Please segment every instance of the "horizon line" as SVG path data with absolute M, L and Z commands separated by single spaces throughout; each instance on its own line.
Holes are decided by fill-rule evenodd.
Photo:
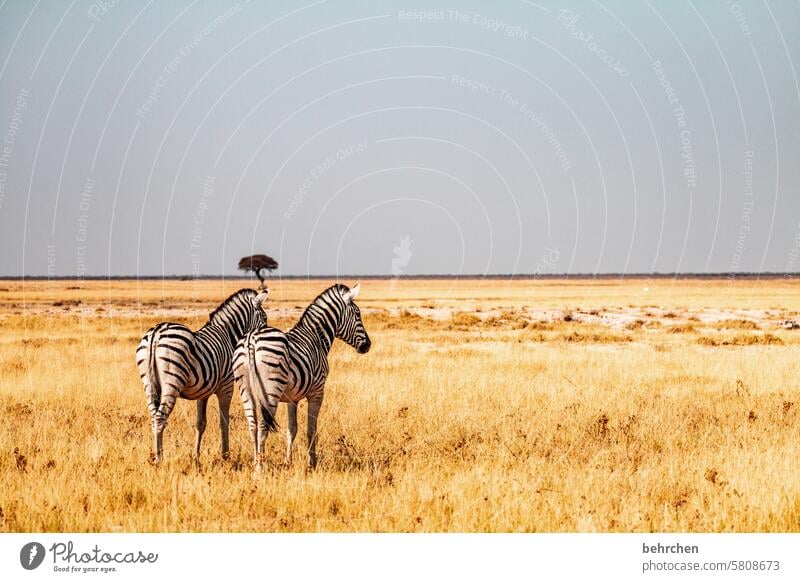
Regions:
M 344 279 L 367 280 L 464 279 L 517 279 L 530 280 L 545 279 L 549 280 L 568 279 L 676 279 L 683 278 L 706 279 L 791 279 L 800 278 L 800 272 L 649 272 L 639 272 L 625 273 L 605 272 L 603 273 L 563 273 L 481 274 L 477 273 L 459 274 L 405 274 L 401 275 L 381 274 L 374 275 L 354 274 L 286 275 L 269 277 L 264 280 L 339 280 Z M 0 281 L 46 281 L 50 280 L 62 281 L 143 280 L 174 280 L 181 281 L 204 280 L 249 280 L 258 281 L 256 277 L 244 275 L 172 275 L 60 275 L 56 276 L 40 275 L 0 275 Z

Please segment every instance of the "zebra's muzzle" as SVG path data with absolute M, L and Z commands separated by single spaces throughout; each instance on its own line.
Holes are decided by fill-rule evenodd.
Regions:
M 357 349 L 358 353 L 362 354 L 366 354 L 370 350 L 371 346 L 371 342 L 368 338 L 364 342 L 359 345 Z

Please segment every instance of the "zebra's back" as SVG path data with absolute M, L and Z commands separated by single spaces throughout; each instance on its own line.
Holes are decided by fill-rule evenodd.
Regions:
M 192 400 L 206 398 L 214 393 L 221 387 L 231 384 L 233 379 L 231 366 L 232 350 L 222 334 L 212 329 L 204 328 L 195 333 L 183 324 L 165 322 L 152 327 L 142 339 L 137 349 L 137 364 L 140 375 L 145 385 L 149 385 L 160 394 L 164 385 L 171 385 L 177 389 L 180 397 Z

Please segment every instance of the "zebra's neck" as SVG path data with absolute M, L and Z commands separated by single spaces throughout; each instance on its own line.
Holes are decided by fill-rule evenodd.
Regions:
M 319 305 L 319 299 L 308 307 L 296 325 L 290 330 L 289 335 L 297 339 L 301 338 L 326 354 L 330 351 L 335 335 L 335 328 L 339 315 L 330 305 Z
M 245 333 L 245 322 L 241 320 L 242 314 L 232 305 L 225 305 L 213 313 L 209 320 L 203 328 L 207 330 L 212 329 L 222 331 L 224 335 L 228 340 L 231 346 L 235 346 L 238 341 Z

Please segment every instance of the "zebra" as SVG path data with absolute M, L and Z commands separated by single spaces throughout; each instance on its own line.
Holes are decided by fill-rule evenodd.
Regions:
M 223 457 L 227 457 L 229 448 L 228 437 L 229 412 L 233 389 L 232 356 L 237 341 L 249 331 L 266 325 L 267 320 L 262 305 L 268 294 L 267 289 L 260 293 L 250 289 L 242 289 L 230 296 L 210 314 L 208 322 L 195 333 L 182 324 L 162 322 L 149 329 L 139 344 L 136 352 L 138 368 L 145 390 L 154 439 L 155 464 L 162 459 L 162 437 L 169 416 L 178 397 L 197 401 L 196 431 L 194 453 L 195 462 L 199 462 L 201 442 L 206 426 L 206 411 L 208 400 L 212 394 L 216 394 L 219 402 L 220 424 Z
M 350 289 L 346 285 L 336 284 L 323 291 L 306 309 L 295 326 L 286 333 L 268 326 L 248 332 L 237 345 L 233 360 L 234 378 L 240 393 L 253 447 L 254 463 L 259 468 L 264 444 L 268 432 L 277 430 L 275 418 L 279 401 L 288 403 L 288 415 L 286 465 L 292 463 L 292 448 L 297 432 L 297 405 L 304 397 L 308 402 L 307 440 L 308 444 L 308 467 L 313 470 L 317 463 L 316 441 L 318 417 L 323 400 L 325 383 L 329 369 L 327 357 L 335 337 L 343 340 L 363 355 L 370 350 L 371 342 L 362 322 L 359 308 L 354 302 L 360 291 L 359 284 Z

